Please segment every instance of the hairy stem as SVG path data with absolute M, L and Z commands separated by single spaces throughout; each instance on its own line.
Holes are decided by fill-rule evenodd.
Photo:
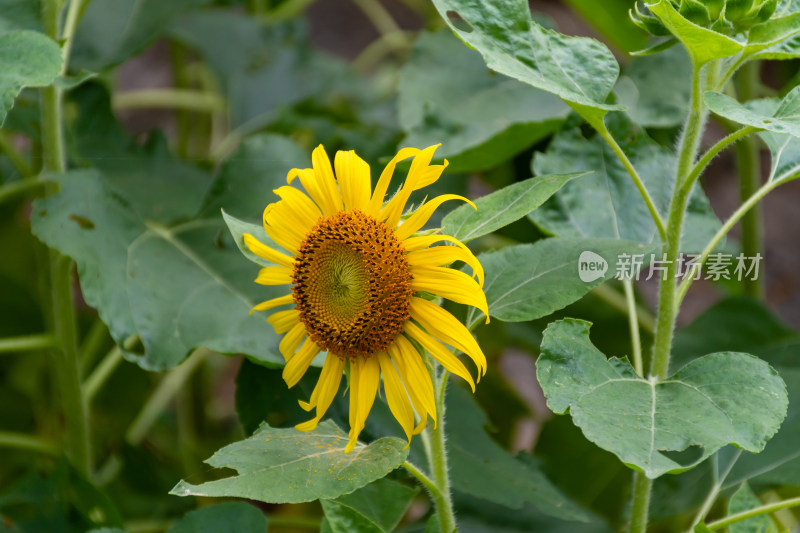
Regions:
M 722 529 L 732 524 L 765 514 L 771 513 L 780 510 L 793 507 L 800 506 L 800 497 L 793 498 L 761 506 L 728 516 L 726 518 L 707 524 L 708 529 L 712 531 Z
M 433 482 L 438 490 L 438 494 L 432 494 L 442 533 L 451 533 L 457 529 L 452 505 L 446 447 L 445 424 L 445 394 L 449 372 L 442 367 L 439 377 L 435 376 L 437 364 L 432 366 L 432 378 L 434 382 L 438 420 L 435 429 L 426 428 L 425 432 L 429 434 L 429 439 L 426 448 L 428 459 L 433 476 Z
M 622 282 L 625 294 L 631 341 L 633 364 L 634 368 L 639 376 L 644 376 L 641 342 L 639 328 L 639 322 L 637 316 L 637 307 L 635 299 L 633 280 L 623 280 Z

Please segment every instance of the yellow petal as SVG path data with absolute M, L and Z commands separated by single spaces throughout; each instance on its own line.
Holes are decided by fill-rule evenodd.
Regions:
M 312 339 L 307 338 L 298 351 L 289 359 L 284 368 L 282 374 L 284 380 L 289 388 L 293 387 L 302 377 L 308 369 L 312 361 L 320 349 Z
M 406 179 L 398 193 L 388 202 L 379 215 L 379 219 L 386 220 L 387 225 L 394 227 L 398 224 L 404 208 L 412 192 L 420 188 L 420 184 L 426 181 L 425 173 L 430 169 L 429 165 L 435 151 L 440 145 L 436 144 L 421 151 L 414 159 Z M 441 166 L 440 173 L 444 166 Z M 433 181 L 439 177 L 437 176 Z
M 319 208 L 323 214 L 330 215 L 336 212 L 334 205 L 320 187 L 313 169 L 300 169 L 296 168 L 289 171 L 287 175 L 287 183 L 291 184 L 295 177 L 299 178 L 306 192 Z
M 284 211 L 279 206 L 279 202 L 267 205 L 263 214 L 263 223 L 265 231 L 273 241 L 293 255 L 297 255 L 302 238 L 295 232 L 291 229 L 279 224 L 275 226 L 270 222 L 275 222 L 276 218 L 275 213 Z M 276 219 L 280 221 L 280 214 Z
M 304 324 L 298 321 L 296 324 L 291 327 L 281 340 L 279 344 L 279 350 L 286 362 L 289 360 L 306 337 L 306 330 Z
M 316 415 L 309 421 L 296 425 L 295 428 L 302 431 L 313 430 L 317 425 L 328 409 L 338 391 L 345 365 L 344 359 L 330 353 L 328 353 L 319 378 L 313 392 L 309 403 L 301 406 L 305 409 L 309 411 L 311 406 L 316 407 Z
M 409 394 L 415 409 L 420 416 L 420 422 L 414 430 L 414 435 L 424 428 L 429 414 L 434 421 L 434 428 L 436 424 L 436 406 L 433 387 L 428 369 L 421 355 L 408 339 L 401 335 L 396 338 L 395 343 L 389 346 L 388 351 Z
M 474 393 L 475 387 L 472 377 L 462 362 L 451 352 L 443 345 L 417 326 L 409 321 L 405 323 L 404 332 L 417 342 L 449 371 L 461 377 L 468 382 Z
M 454 302 L 472 306 L 477 308 L 485 314 L 487 324 L 489 320 L 488 304 L 481 288 L 473 278 L 463 272 L 447 268 L 437 267 L 428 267 L 412 266 L 411 271 L 413 278 L 411 284 L 412 290 L 427 292 L 441 296 Z
M 289 294 L 287 295 L 271 299 L 260 303 L 255 306 L 250 310 L 250 315 L 255 311 L 263 311 L 271 309 L 278 306 L 293 303 L 293 294 Z
M 329 215 L 333 214 L 337 211 L 342 210 L 342 198 L 336 183 L 330 161 L 325 151 L 324 147 L 320 144 L 312 151 L 312 165 L 315 177 L 321 191 L 325 196 L 328 204 L 334 208 L 334 213 L 325 213 Z
M 245 232 L 243 235 L 244 242 L 249 250 L 258 256 L 282 266 L 291 267 L 293 263 L 293 259 L 286 255 L 269 247 L 262 243 L 255 237 L 251 234 Z
M 271 315 L 267 320 L 273 327 L 278 335 L 282 334 L 288 331 L 297 324 L 299 324 L 299 311 L 296 309 L 289 309 L 291 310 L 279 311 Z
M 425 235 L 407 238 L 403 240 L 403 244 L 407 251 L 409 252 L 425 248 L 437 242 L 444 241 L 450 242 L 463 249 L 469 250 L 466 245 L 454 237 L 446 234 L 434 234 L 430 235 Z
M 485 373 L 487 364 L 485 356 L 478 344 L 467 328 L 446 310 L 430 301 L 416 297 L 411 298 L 411 317 L 415 320 L 430 334 L 447 344 L 461 351 L 470 357 L 479 369 L 478 377 Z
M 414 419 L 414 413 L 408 395 L 404 386 L 390 357 L 384 353 L 378 353 L 377 356 L 383 378 L 385 393 L 390 410 L 400 424 L 404 431 L 410 444 L 411 437 L 415 426 Z
M 479 284 L 482 288 L 484 280 L 484 272 L 482 266 L 474 255 L 469 249 L 450 246 L 440 246 L 414 251 L 408 254 L 407 258 L 410 265 L 419 266 L 443 266 L 448 265 L 456 261 L 461 261 L 470 266 L 473 271 L 473 275 L 477 277 Z
M 464 201 L 475 207 L 474 203 L 465 197 L 453 194 L 446 194 L 435 197 L 418 208 L 400 227 L 395 230 L 395 235 L 402 241 L 410 237 L 424 226 L 439 206 L 446 201 L 456 199 Z
M 292 268 L 284 266 L 275 266 L 273 267 L 263 267 L 260 269 L 255 282 L 264 285 L 273 285 L 292 284 Z
M 345 210 L 350 210 L 355 208 L 366 209 L 370 198 L 371 182 L 369 165 L 353 151 L 338 151 L 335 157 L 334 164 L 337 178 Z
M 355 376 L 352 375 L 352 364 L 351 367 L 351 380 L 355 378 L 358 382 L 358 394 L 354 399 L 351 391 L 351 401 L 349 441 L 345 451 L 350 452 L 356 445 L 359 434 L 363 430 L 366 419 L 373 404 L 377 391 L 380 379 L 380 369 L 378 361 L 375 357 L 368 357 L 363 359 L 356 366 L 357 371 Z M 355 357 L 352 361 L 362 359 Z M 351 406 L 355 403 L 355 411 Z
M 305 234 L 313 227 L 322 216 L 322 214 L 316 204 L 305 194 L 294 187 L 287 186 L 283 186 L 273 191 L 282 198 L 283 202 L 286 206 L 300 221 L 303 225 L 302 232 Z
M 382 206 L 395 169 L 398 162 L 421 153 L 419 149 L 406 147 L 400 150 L 396 155 L 386 166 L 382 172 L 371 198 L 367 212 L 369 214 L 377 217 L 381 211 Z

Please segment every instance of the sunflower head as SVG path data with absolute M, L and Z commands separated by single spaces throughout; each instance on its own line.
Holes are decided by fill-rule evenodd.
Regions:
M 752 27 L 765 22 L 771 18 L 777 8 L 778 0 L 669 0 L 673 7 L 685 18 L 695 24 L 728 35 L 734 35 L 748 30 Z M 630 12 L 631 19 L 636 25 L 655 36 L 669 36 L 670 32 L 659 19 L 652 15 L 644 2 L 638 0 Z
M 314 418 L 296 427 L 302 430 L 313 429 L 328 409 L 338 390 L 344 370 L 349 369 L 350 429 L 349 452 L 355 445 L 382 380 L 387 402 L 409 439 L 425 427 L 429 415 L 436 422 L 436 409 L 431 378 L 424 357 L 426 353 L 474 387 L 473 377 L 451 348 L 464 353 L 476 364 L 479 376 L 485 372 L 486 358 L 468 330 L 453 315 L 421 295 L 430 294 L 479 308 L 488 319 L 488 308 L 482 288 L 484 271 L 469 249 L 455 238 L 441 234 L 417 234 L 440 204 L 451 199 L 470 200 L 453 194 L 440 195 L 424 203 L 412 213 L 402 216 L 411 193 L 436 181 L 448 163 L 431 165 L 437 145 L 422 150 L 404 147 L 383 170 L 373 190 L 369 166 L 352 151 L 336 153 L 333 167 L 322 145 L 312 152 L 312 168 L 290 170 L 286 185 L 275 190 L 280 199 L 264 209 L 264 230 L 282 250 L 268 246 L 249 234 L 244 235 L 245 244 L 254 253 L 276 265 L 262 268 L 255 281 L 264 285 L 289 285 L 286 295 L 260 303 L 252 310 L 263 311 L 286 306 L 267 318 L 277 333 L 284 335 L 278 348 L 287 362 L 282 376 L 290 388 L 301 379 L 319 352 L 326 352 L 320 377 L 308 402 L 300 402 L 304 410 L 315 410 Z M 389 201 L 384 200 L 398 161 L 411 158 L 411 165 L 403 185 Z M 460 261 L 471 267 L 472 276 L 447 266 Z M 303 190 L 291 184 L 298 178 Z

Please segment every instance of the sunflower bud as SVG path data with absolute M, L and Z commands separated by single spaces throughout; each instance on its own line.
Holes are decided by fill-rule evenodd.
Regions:
M 711 29 L 720 33 L 731 35 L 743 32 L 758 24 L 765 22 L 772 16 L 776 9 L 778 0 L 669 0 L 673 7 L 686 19 L 699 26 Z M 642 2 L 638 1 L 630 12 L 631 19 L 636 25 L 655 36 L 665 36 L 670 34 L 659 20 L 653 16 Z

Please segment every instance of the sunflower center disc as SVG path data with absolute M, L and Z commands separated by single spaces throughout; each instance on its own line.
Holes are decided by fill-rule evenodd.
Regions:
M 404 248 L 391 229 L 385 224 L 358 210 L 340 212 L 329 217 L 321 218 L 306 236 L 299 250 L 293 272 L 293 297 L 303 323 L 310 337 L 322 348 L 342 357 L 367 356 L 386 349 L 403 329 L 403 325 L 410 315 L 411 275 Z

